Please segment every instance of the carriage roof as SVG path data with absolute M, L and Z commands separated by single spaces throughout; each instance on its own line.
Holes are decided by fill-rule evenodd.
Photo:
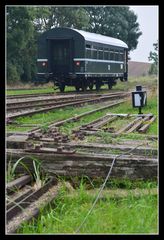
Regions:
M 82 30 L 72 29 L 73 30 L 77 32 L 83 36 L 86 41 L 88 41 L 100 43 L 116 46 L 126 48 L 128 48 L 127 44 L 122 41 L 122 40 L 106 36 L 100 34 L 87 32 Z

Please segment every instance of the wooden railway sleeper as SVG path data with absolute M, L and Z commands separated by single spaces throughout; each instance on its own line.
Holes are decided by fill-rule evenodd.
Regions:
M 130 133 L 138 130 L 138 128 L 140 128 L 143 124 L 145 121 L 149 120 L 150 116 L 142 118 L 140 120 L 139 119 L 137 123 L 136 123 L 127 130 L 126 133 Z
M 101 121 L 93 125 L 94 128 L 99 128 L 117 119 L 117 116 L 112 116 L 114 117 L 108 117 L 108 118 Z
M 138 130 L 138 132 L 143 133 L 145 133 L 150 126 L 150 124 L 154 122 L 156 118 L 155 116 L 151 116 L 151 117 L 147 123 L 146 120 L 143 124 L 143 126 L 141 126 Z

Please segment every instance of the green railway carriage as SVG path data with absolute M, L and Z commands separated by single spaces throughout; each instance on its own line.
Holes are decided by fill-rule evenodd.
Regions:
M 117 79 L 123 81 L 127 81 L 128 77 L 128 47 L 126 43 L 118 39 L 105 36 L 80 30 L 68 28 L 54 28 L 41 34 L 38 43 L 38 55 L 37 64 L 38 68 L 37 79 L 38 82 L 46 82 L 53 81 L 55 85 L 59 87 L 61 92 L 65 90 L 65 86 L 74 86 L 78 92 L 80 88 L 85 91 L 88 86 L 91 90 L 95 84 L 97 91 L 104 84 L 108 84 L 110 90 L 116 83 Z

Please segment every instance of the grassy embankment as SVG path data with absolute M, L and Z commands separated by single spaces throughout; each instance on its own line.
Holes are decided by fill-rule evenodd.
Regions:
M 54 90 L 54 87 L 52 83 L 49 83 L 42 86 L 42 85 L 37 86 L 37 87 L 31 84 L 23 84 L 16 86 L 6 87 L 6 95 L 28 94 L 43 93 L 49 93 L 56 92 L 60 92 L 58 89 Z M 144 86 L 149 89 L 154 87 L 157 88 L 157 77 L 155 76 L 145 76 L 141 77 L 129 77 L 128 82 L 122 82 L 118 80 L 117 83 L 117 85 L 113 86 L 113 91 L 117 90 L 117 91 L 122 90 L 127 91 L 134 88 L 136 85 L 140 85 Z M 65 92 L 70 91 L 75 91 L 75 88 L 66 86 L 65 91 Z M 106 92 L 112 91 L 112 90 L 108 90 L 108 89 L 107 85 L 105 85 L 100 88 Z M 95 85 L 93 89 L 94 91 L 95 89 Z M 32 88 L 31 89 L 31 90 L 28 89 Z M 10 89 L 11 87 L 11 91 Z M 14 89 L 15 87 L 15 91 Z
M 134 195 L 132 188 L 128 186 L 133 186 L 130 181 L 126 181 L 125 187 L 127 189 L 113 188 L 110 190 L 104 190 L 103 198 L 99 199 L 95 207 L 78 233 L 89 233 L 125 234 L 135 234 L 139 233 L 148 234 L 158 233 L 158 210 L 157 208 L 158 202 L 156 190 L 152 192 L 156 186 L 156 183 L 150 182 L 144 183 L 140 183 L 139 188 L 134 188 L 139 194 L 138 196 Z M 62 233 L 67 233 L 74 234 L 84 219 L 93 202 L 98 191 L 95 187 L 94 190 L 87 190 L 85 184 L 81 183 L 78 189 L 69 191 L 63 186 L 58 196 L 50 206 L 40 214 L 40 216 L 36 222 L 27 223 L 23 224 L 21 230 L 20 228 L 19 233 L 49 233 L 53 234 Z M 120 194 L 123 190 L 125 196 L 121 197 Z M 112 195 L 113 190 L 118 194 Z M 147 195 L 142 194 L 146 189 Z

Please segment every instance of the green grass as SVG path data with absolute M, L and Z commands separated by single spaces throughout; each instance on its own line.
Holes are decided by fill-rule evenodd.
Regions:
M 142 76 L 140 77 L 129 77 L 128 82 L 122 82 L 118 80 L 116 85 L 114 87 L 113 85 L 113 90 L 117 90 L 118 91 L 122 90 L 126 91 L 136 87 L 136 85 L 141 85 L 147 88 L 157 88 L 157 84 L 158 84 L 156 76 Z M 24 89 L 20 90 L 6 90 L 6 94 L 9 95 L 25 94 L 42 93 L 46 93 L 59 92 L 59 90 L 54 90 L 53 84 L 52 83 L 50 84 L 46 84 L 42 86 L 38 86 L 38 88 L 38 89 L 35 89 L 28 90 Z M 65 91 L 65 92 L 70 91 L 75 91 L 75 88 L 73 87 L 66 86 Z M 107 92 L 109 91 L 107 85 L 104 85 L 100 88 L 105 91 L 103 92 Z M 22 83 L 20 87 L 24 87 L 25 86 L 29 88 L 34 88 L 34 86 L 30 86 L 29 84 L 25 84 L 24 86 Z M 92 89 L 95 89 L 95 85 L 94 88 Z M 41 89 L 39 89 L 39 88 L 43 88 Z M 35 88 L 37 88 L 36 86 Z
M 6 94 L 9 95 L 16 95 L 25 94 L 29 94 L 44 93 L 53 93 L 54 91 L 55 90 L 51 87 L 47 88 L 39 89 L 34 89 L 28 90 L 30 89 L 15 90 L 6 90 Z
M 153 89 L 157 89 L 157 84 L 158 84 L 157 80 L 157 76 L 143 76 L 139 77 L 129 77 L 129 78 L 127 82 L 122 82 L 118 81 L 116 86 L 113 87 L 113 89 L 121 90 L 125 90 L 126 91 L 134 89 L 135 91 L 135 86 L 140 85 L 146 88 L 146 90 Z
M 107 125 L 104 126 L 104 128 L 111 128 L 115 131 L 113 132 L 117 132 L 117 131 L 125 126 L 133 120 L 134 120 L 134 117 L 131 117 L 127 118 L 121 117 L 122 118 L 117 118 L 116 120 L 112 122 L 107 124 Z
M 47 87 L 38 87 L 38 90 L 37 87 L 30 87 L 33 88 L 37 88 L 35 89 L 30 89 L 32 90 L 27 89 L 23 88 L 25 89 L 15 90 L 14 89 L 10 90 L 11 89 L 6 90 L 6 95 L 17 95 L 24 94 L 22 95 L 29 94 L 44 93 L 60 93 L 60 90 L 58 89 L 54 89 L 57 87 L 51 86 Z M 71 91 L 75 91 L 75 89 L 76 88 L 67 86 L 65 89 L 65 92 Z
M 18 124 L 41 124 L 43 127 L 48 124 L 52 122 L 56 122 L 62 120 L 64 120 L 68 118 L 74 117 L 85 112 L 93 110 L 97 108 L 102 107 L 102 103 L 98 103 L 98 104 L 91 105 L 87 105 L 87 104 L 82 107 L 74 108 L 76 107 L 66 107 L 62 109 L 54 110 L 44 113 L 40 113 L 32 115 L 33 116 L 20 117 L 16 119 L 16 123 Z M 20 131 L 20 127 L 16 127 L 18 126 L 15 124 L 11 124 L 13 125 L 8 125 L 7 128 L 8 131 Z M 85 119 L 89 118 L 89 120 L 92 119 L 91 115 L 85 117 L 87 118 Z M 102 113 L 97 113 L 94 115 L 102 115 Z M 110 110 L 104 110 L 106 112 Z
M 104 109 L 104 110 L 96 112 L 90 115 L 86 116 L 83 117 L 78 120 L 80 121 L 69 123 L 62 124 L 64 125 L 59 128 L 60 130 L 61 131 L 67 134 L 71 134 L 71 131 L 75 128 L 79 127 L 84 124 L 86 124 L 95 120 L 103 116 L 110 111 L 108 110 L 110 109 Z M 92 111 L 94 109 L 93 107 Z
M 110 108 L 110 112 L 115 113 L 124 113 L 128 114 L 126 113 L 133 114 L 138 114 L 138 108 L 133 108 L 132 105 L 131 97 L 128 101 L 117 106 Z M 142 109 L 142 111 L 144 114 L 151 113 L 155 115 L 157 115 L 157 110 L 158 108 L 157 103 L 157 99 L 156 95 L 151 95 L 147 97 L 147 106 L 144 106 Z
M 12 124 L 13 125 L 8 125 L 7 127 L 7 131 L 10 132 L 16 132 L 14 131 L 19 132 L 26 132 L 31 130 L 33 128 L 29 127 L 20 127 L 16 125 Z
M 129 194 L 125 197 L 121 198 L 111 198 L 109 196 L 98 201 L 93 211 L 89 216 L 87 220 L 81 229 L 79 233 L 109 233 L 119 234 L 152 233 L 157 233 L 158 229 L 157 222 L 158 215 L 157 204 L 157 200 L 158 200 L 156 195 L 149 195 L 145 196 L 135 197 L 131 194 Z M 80 184 L 80 187 L 70 194 L 63 188 L 62 189 L 58 197 L 54 200 L 54 204 L 51 205 L 46 211 L 42 211 L 42 213 L 36 222 L 30 223 L 25 223 L 19 231 L 19 233 L 47 233 L 51 234 L 62 233 L 75 233 L 76 229 L 80 226 L 88 211 L 91 207 L 97 193 L 97 189 L 95 189 L 95 194 L 89 194 L 86 190 L 84 184 Z

